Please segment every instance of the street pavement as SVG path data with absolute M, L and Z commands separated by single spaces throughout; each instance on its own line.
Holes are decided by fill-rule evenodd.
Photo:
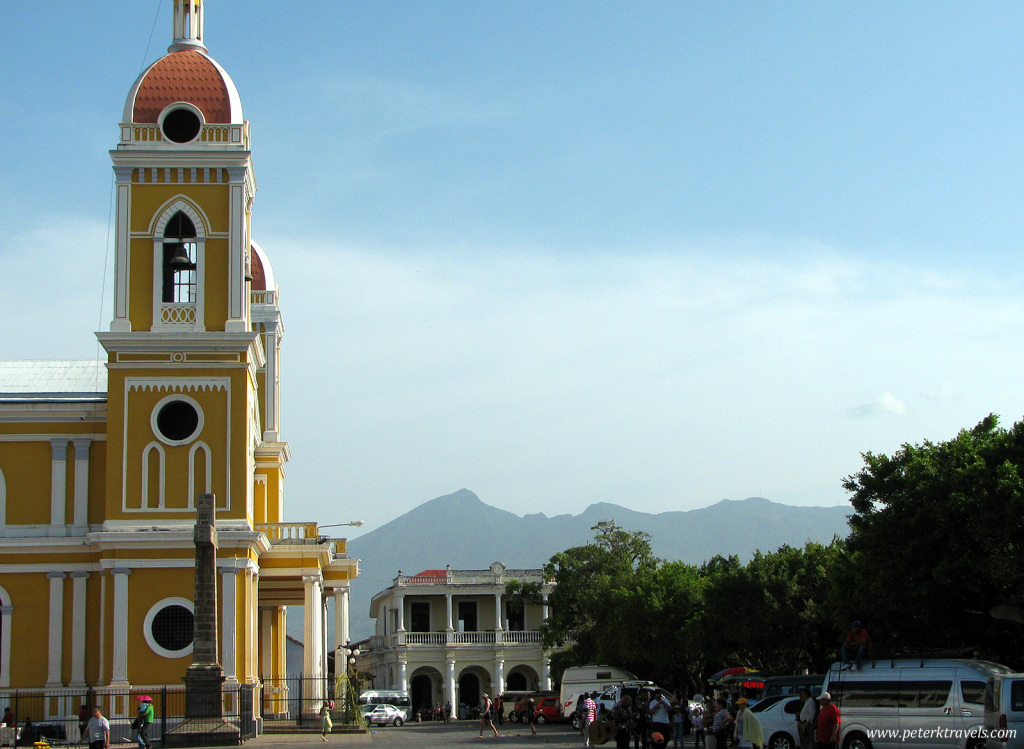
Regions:
M 329 749 L 333 746 L 342 749 L 362 747 L 369 749 L 428 749 L 462 744 L 477 745 L 483 747 L 498 745 L 505 747 L 530 747 L 535 746 L 556 747 L 583 747 L 582 736 L 566 724 L 556 724 L 537 726 L 537 736 L 532 736 L 528 726 L 519 724 L 498 724 L 499 737 L 487 736 L 478 740 L 479 721 L 466 720 L 447 723 L 410 723 L 397 728 L 392 726 L 372 727 L 367 734 L 331 734 L 327 743 L 321 741 L 320 733 L 282 734 L 267 734 L 245 742 L 244 749 Z

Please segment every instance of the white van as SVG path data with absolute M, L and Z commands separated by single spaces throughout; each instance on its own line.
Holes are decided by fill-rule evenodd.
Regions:
M 636 676 L 625 669 L 604 665 L 587 665 L 566 668 L 562 676 L 560 686 L 560 703 L 564 705 L 567 698 L 574 694 L 593 691 L 602 692 L 612 686 L 628 680 L 636 680 Z
M 580 695 L 585 692 L 604 692 L 609 688 L 622 682 L 637 679 L 635 675 L 624 669 L 612 666 L 592 665 L 565 668 L 560 685 L 559 702 L 563 715 L 567 719 L 571 719 L 571 715 L 575 711 L 577 702 Z
M 903 660 L 865 661 L 860 670 L 841 670 L 840 664 L 833 664 L 826 676 L 824 687 L 839 708 L 841 719 L 841 745 L 843 749 L 907 749 L 911 747 L 956 747 L 960 749 L 981 749 L 984 745 L 985 692 L 988 678 L 1011 672 L 1005 666 L 987 661 L 948 659 L 911 659 Z
M 1024 673 L 1015 673 L 993 676 L 988 679 L 985 696 L 985 707 L 986 749 L 1024 749 Z

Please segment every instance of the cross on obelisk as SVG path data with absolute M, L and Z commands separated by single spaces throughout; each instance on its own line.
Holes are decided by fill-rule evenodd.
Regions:
M 193 662 L 188 668 L 184 678 L 186 686 L 186 718 L 223 717 L 222 684 L 225 678 L 217 657 L 217 617 L 216 562 L 218 537 L 215 521 L 215 496 L 207 493 L 198 495 L 196 501 L 197 519 L 194 531 L 194 540 L 196 548 L 195 575 Z

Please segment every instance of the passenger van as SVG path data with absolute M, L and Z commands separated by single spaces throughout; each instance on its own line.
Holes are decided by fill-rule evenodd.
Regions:
M 398 709 L 402 714 L 404 722 L 410 722 L 412 709 L 410 696 L 408 690 L 367 690 L 359 694 L 358 701 L 360 705 L 373 704 L 387 704 L 392 705 Z
M 601 692 L 624 681 L 638 679 L 635 675 L 625 669 L 604 665 L 587 665 L 566 668 L 562 675 L 559 694 L 560 704 L 564 705 L 570 696 L 593 691 Z
M 989 677 L 985 695 L 985 707 L 986 749 L 1024 749 L 1024 674 L 1016 673 Z
M 988 678 L 1010 673 L 1007 667 L 988 661 L 944 659 L 913 659 L 905 660 L 865 661 L 860 670 L 840 670 L 840 664 L 834 664 L 826 676 L 824 687 L 839 708 L 841 719 L 840 741 L 843 749 L 905 749 L 912 747 L 956 747 L 960 749 L 981 749 L 984 745 L 985 694 Z

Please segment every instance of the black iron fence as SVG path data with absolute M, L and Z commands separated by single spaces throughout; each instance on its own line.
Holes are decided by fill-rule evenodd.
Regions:
M 46 738 L 51 744 L 65 745 L 88 744 L 88 737 L 83 735 L 84 726 L 94 707 L 99 707 L 110 724 L 110 739 L 112 744 L 134 740 L 135 733 L 131 726 L 138 710 L 140 696 L 150 696 L 156 717 L 149 734 L 150 741 L 161 742 L 165 734 L 185 720 L 186 692 L 184 686 L 153 689 L 118 690 L 114 688 L 61 689 L 53 690 L 0 690 L 1 707 L 10 707 L 17 720 L 15 731 L 0 729 L 0 745 L 32 746 L 34 741 Z M 224 719 L 238 728 L 241 740 L 256 737 L 260 718 L 257 709 L 261 688 L 259 684 L 224 685 L 223 703 Z
M 325 700 L 337 700 L 334 680 L 331 676 L 317 677 L 308 677 L 299 675 L 276 679 L 269 679 L 264 682 L 261 698 L 261 714 L 265 722 L 292 723 L 300 727 L 311 726 L 320 722 L 319 712 Z M 333 719 L 338 720 L 340 706 L 336 705 Z

